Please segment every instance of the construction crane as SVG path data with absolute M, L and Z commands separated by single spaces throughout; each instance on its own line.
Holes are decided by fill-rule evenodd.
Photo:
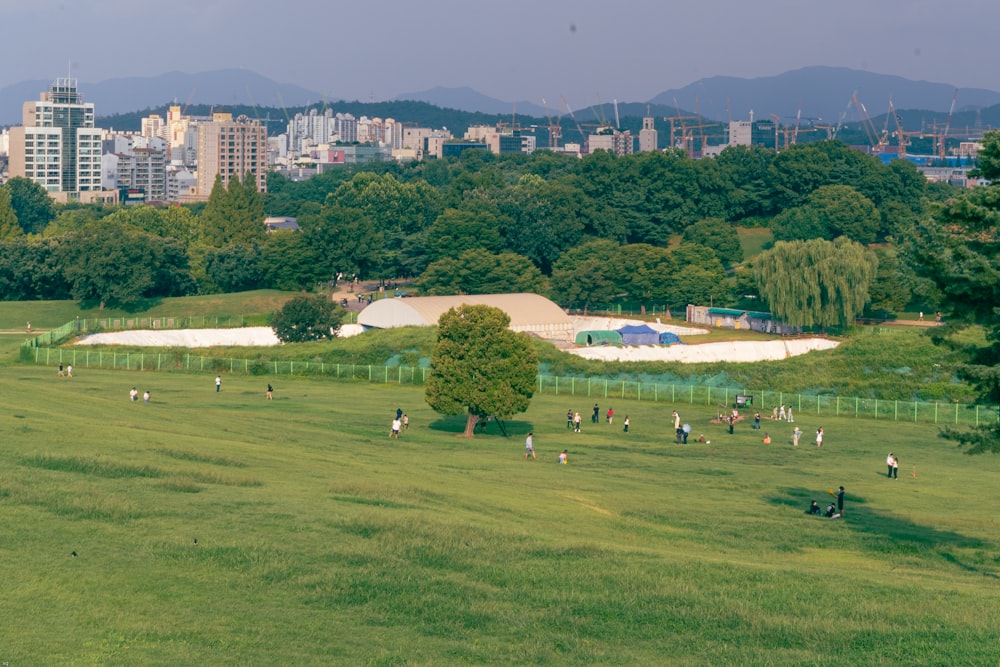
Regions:
M 946 121 L 943 134 L 939 136 L 939 140 L 937 146 L 938 149 L 937 154 L 940 159 L 944 159 L 946 155 L 946 144 L 947 138 L 950 128 L 952 118 L 957 101 L 958 89 L 956 88 L 954 92 L 949 111 Z
M 864 104 L 859 101 L 856 92 L 852 96 L 852 100 L 858 111 L 861 118 L 861 123 L 864 130 L 871 145 L 873 153 L 880 153 L 887 142 L 888 134 L 887 129 L 880 134 L 875 126 L 867 109 Z
M 548 125 L 548 129 L 549 149 L 557 149 L 559 145 L 559 140 L 562 136 L 562 128 L 559 122 L 559 115 L 556 116 L 556 121 L 554 122 L 547 106 L 546 100 L 542 97 L 542 105 L 545 112 Z

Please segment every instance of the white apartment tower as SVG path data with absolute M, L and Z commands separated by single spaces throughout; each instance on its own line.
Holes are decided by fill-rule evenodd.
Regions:
M 85 203 L 106 198 L 102 194 L 102 130 L 94 126 L 94 103 L 85 103 L 77 88 L 77 79 L 57 78 L 48 92 L 40 94 L 40 100 L 24 102 L 22 125 L 11 129 L 9 175 L 27 178 L 39 184 L 57 201 L 79 200 Z

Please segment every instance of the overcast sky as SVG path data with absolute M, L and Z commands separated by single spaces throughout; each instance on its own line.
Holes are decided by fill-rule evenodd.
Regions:
M 69 74 L 84 83 L 120 77 L 154 75 L 173 70 L 191 73 L 242 66 L 280 82 L 299 84 L 333 99 L 384 100 L 437 86 L 467 86 L 504 101 L 548 99 L 556 107 L 561 94 L 578 107 L 598 100 L 644 101 L 665 90 L 715 75 L 751 77 L 772 75 L 810 65 L 841 66 L 955 85 L 1000 90 L 995 31 L 1000 24 L 1000 3 L 996 0 L 842 0 L 838 1 L 784 0 L 675 2 L 668 0 L 379 0 L 374 2 L 319 0 L 1 0 L 0 13 L 5 56 L 0 59 L 0 87 L 30 79 L 52 79 Z

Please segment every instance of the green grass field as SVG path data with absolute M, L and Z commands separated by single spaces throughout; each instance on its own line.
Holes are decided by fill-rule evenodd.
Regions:
M 471 441 L 455 437 L 465 419 L 440 417 L 425 405 L 420 388 L 272 377 L 276 400 L 264 401 L 265 378 L 224 376 L 222 393 L 215 393 L 213 375 L 78 370 L 70 381 L 46 367 L 10 365 L 0 368 L 5 398 L 0 424 L 0 579 L 0 660 L 11 665 L 262 664 L 321 665 L 549 664 L 592 665 L 732 664 L 993 665 L 1000 659 L 997 534 L 996 458 L 963 456 L 928 426 L 846 419 L 826 419 L 824 448 L 811 444 L 816 420 L 798 414 L 804 444 L 792 448 L 789 424 L 763 423 L 775 442 L 765 447 L 745 423 L 732 436 L 709 422 L 715 406 L 677 405 L 683 419 L 712 441 L 710 445 L 672 443 L 669 404 L 613 402 L 617 421 L 567 432 L 564 413 L 571 408 L 589 416 L 591 401 L 546 395 L 534 398 L 530 410 L 507 423 L 511 438 L 499 436 L 494 425 Z M 846 519 L 830 520 L 803 515 L 810 498 L 825 504 L 840 483 L 847 488 Z M 406 410 L 412 425 L 397 442 L 386 437 L 395 407 Z M 900 480 L 886 480 L 884 460 L 890 450 L 901 459 Z M 539 460 L 525 462 L 523 439 L 533 429 Z M 132 385 L 153 394 L 148 405 L 127 400 Z M 569 449 L 569 466 L 555 463 L 561 449 Z M 620 430 L 627 413 L 633 432 Z

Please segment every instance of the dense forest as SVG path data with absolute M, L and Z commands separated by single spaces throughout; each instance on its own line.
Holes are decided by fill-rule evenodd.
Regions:
M 938 295 L 904 258 L 918 224 L 929 217 L 937 204 L 958 193 L 946 186 L 929 184 L 910 162 L 895 161 L 888 166 L 837 141 L 821 141 L 777 152 L 757 147 L 729 147 L 716 159 L 693 160 L 677 150 L 619 157 L 600 151 L 581 159 L 540 151 L 530 155 L 497 156 L 473 150 L 456 159 L 345 168 L 296 183 L 271 173 L 265 195 L 235 179 L 226 189 L 218 181 L 207 204 L 191 207 L 99 207 L 52 204 L 40 187 L 16 177 L 0 189 L 0 289 L 7 300 L 75 298 L 90 303 L 127 304 L 143 298 L 261 288 L 311 289 L 341 274 L 366 279 L 414 278 L 416 287 L 428 294 L 535 291 L 571 308 L 621 301 L 680 308 L 691 302 L 782 310 L 781 297 L 767 283 L 831 280 L 822 276 L 765 274 L 743 255 L 738 230 L 754 227 L 791 253 L 833 253 L 827 264 L 843 261 L 867 268 L 858 273 L 863 291 L 850 297 L 870 309 L 893 311 L 915 301 L 935 309 Z M 264 215 L 296 216 L 302 231 L 265 233 Z M 832 325 L 859 314 L 843 309 L 826 317 L 807 316 L 801 323 Z

